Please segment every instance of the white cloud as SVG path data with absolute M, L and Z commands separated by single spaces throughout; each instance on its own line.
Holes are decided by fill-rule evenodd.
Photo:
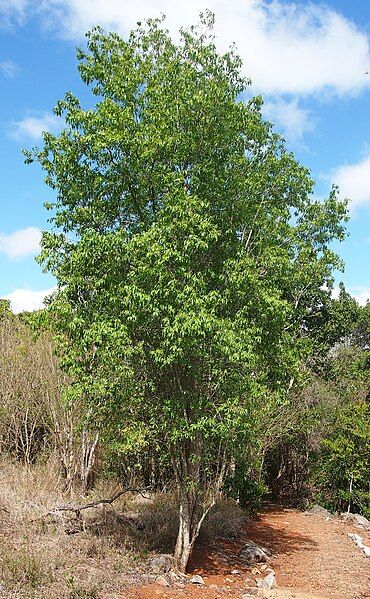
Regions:
M 55 287 L 49 289 L 37 291 L 26 289 L 18 289 L 2 297 L 1 299 L 6 299 L 10 301 L 11 308 L 14 313 L 18 313 L 24 311 L 32 311 L 40 309 L 44 307 L 44 301 L 46 297 L 50 295 L 55 291 Z
M 362 287 L 357 287 L 352 289 L 352 293 L 355 298 L 360 305 L 362 306 L 366 305 L 367 302 L 370 301 L 370 288 Z
M 16 75 L 19 70 L 19 67 L 12 61 L 10 60 L 0 61 L 0 70 L 3 74 L 4 76 L 8 78 L 12 78 Z
M 353 287 L 346 287 L 346 291 L 352 295 L 355 299 L 361 306 L 365 306 L 366 302 L 370 301 L 370 287 L 365 287 L 357 285 Z M 335 286 L 331 294 L 334 299 L 338 299 L 340 288 Z
M 354 209 L 362 205 L 370 204 L 370 155 L 358 163 L 350 165 L 342 165 L 333 170 L 330 179 L 339 186 L 341 197 L 350 199 L 350 206 Z
M 29 227 L 24 229 L 16 231 L 8 235 L 0 233 L 0 252 L 11 258 L 23 257 L 29 255 L 35 254 L 40 251 L 41 231 L 35 227 Z
M 18 121 L 15 121 L 10 124 L 9 133 L 9 137 L 18 141 L 22 141 L 26 139 L 37 141 L 41 139 L 42 133 L 46 131 L 51 132 L 57 131 L 62 125 L 61 119 L 54 115 L 46 112 L 39 115 L 26 117 Z
M 346 291 L 357 301 L 359 305 L 364 306 L 370 299 L 370 288 L 362 286 L 354 286 L 352 287 L 346 287 Z M 340 291 L 339 287 L 334 287 L 331 295 L 333 299 L 338 299 Z
M 30 4 L 30 0 L 0 0 L 0 26 L 7 27 L 14 25 L 18 25 L 22 24 L 25 18 L 26 14 L 26 10 Z
M 185 3 L 176 3 L 171 0 L 142 0 L 123 2 L 115 0 L 44 0 L 41 6 L 41 14 L 48 26 L 54 28 L 58 35 L 71 39 L 81 39 L 83 33 L 98 23 L 107 30 L 113 30 L 125 35 L 140 20 L 165 13 L 170 30 L 175 31 L 182 25 L 188 25 L 196 21 L 199 11 L 209 8 L 215 12 L 217 41 L 224 48 L 234 41 L 245 64 L 245 71 L 252 79 L 256 90 L 272 94 L 308 94 L 326 91 L 340 95 L 358 92 L 369 87 L 369 78 L 364 74 L 370 65 L 369 41 L 365 33 L 352 22 L 333 9 L 323 4 L 305 3 L 296 4 L 279 0 L 189 0 Z
M 299 106 L 297 98 L 290 100 L 285 100 L 280 98 L 265 102 L 263 109 L 263 114 L 266 119 L 278 124 L 278 125 L 287 141 L 294 144 L 301 142 L 305 133 L 309 132 L 314 130 L 316 123 L 315 119 L 308 110 L 304 109 Z

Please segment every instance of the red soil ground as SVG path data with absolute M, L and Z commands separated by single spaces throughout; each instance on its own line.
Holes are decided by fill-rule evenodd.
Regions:
M 363 553 L 347 535 L 348 532 L 355 532 L 361 536 L 366 544 L 370 546 L 370 535 L 355 526 L 336 519 L 329 521 L 320 516 L 309 515 L 296 510 L 273 506 L 260 513 L 245 529 L 245 535 L 236 543 L 221 541 L 216 546 L 196 548 L 190 568 L 190 574 L 201 574 L 206 585 L 187 585 L 183 588 L 165 587 L 154 584 L 133 588 L 125 595 L 125 599 L 154 599 L 158 597 L 165 599 L 216 599 L 239 597 L 248 592 L 249 587 L 254 586 L 256 578 L 261 578 L 266 574 L 262 565 L 256 568 L 246 567 L 238 558 L 238 553 L 247 538 L 271 550 L 274 556 L 268 566 L 275 570 L 278 588 L 272 593 L 275 599 L 362 599 L 370 598 L 370 558 Z M 234 570 L 239 570 L 238 574 L 230 574 Z

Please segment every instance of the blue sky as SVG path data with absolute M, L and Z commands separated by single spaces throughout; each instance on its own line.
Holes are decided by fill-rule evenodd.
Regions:
M 310 168 L 317 183 L 315 195 L 325 196 L 334 182 L 339 185 L 343 196 L 350 198 L 351 221 L 348 227 L 349 236 L 338 249 L 346 264 L 345 273 L 337 276 L 362 304 L 370 297 L 370 166 L 370 73 L 370 33 L 370 0 L 331 0 L 325 3 L 282 0 L 191 0 L 175 3 L 170 0 L 93 0 L 0 0 L 0 174 L 0 296 L 11 299 L 14 311 L 37 308 L 55 283 L 50 275 L 42 273 L 34 258 L 39 248 L 40 231 L 48 226 L 44 202 L 52 197 L 37 166 L 24 166 L 21 149 L 40 144 L 42 130 L 57 131 L 60 125 L 52 113 L 55 103 L 70 89 L 87 104 L 91 100 L 88 91 L 81 83 L 76 70 L 75 47 L 84 44 L 84 33 L 96 23 L 125 35 L 137 21 L 164 13 L 168 16 L 167 26 L 174 32 L 181 26 L 196 22 L 198 12 L 208 7 L 215 12 L 217 41 L 221 51 L 234 41 L 244 62 L 245 74 L 253 79 L 253 93 L 262 93 L 265 99 L 265 115 L 285 137 L 288 145 L 302 163 Z

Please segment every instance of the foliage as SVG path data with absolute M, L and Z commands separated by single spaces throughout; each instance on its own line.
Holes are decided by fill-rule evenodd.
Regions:
M 331 508 L 338 511 L 348 510 L 361 512 L 368 516 L 370 512 L 370 406 L 368 401 L 369 371 L 366 365 L 368 361 L 367 352 L 355 347 L 351 347 L 342 350 L 332 359 L 333 363 L 331 371 L 331 383 L 335 388 L 338 400 L 327 417 L 327 428 L 318 449 L 314 454 L 312 467 L 315 484 L 320 498 Z

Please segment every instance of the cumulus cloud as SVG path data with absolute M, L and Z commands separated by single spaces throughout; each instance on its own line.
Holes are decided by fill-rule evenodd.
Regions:
M 123 2 L 114 0 L 42 0 L 0 0 L 0 13 L 15 15 L 21 21 L 25 14 L 38 15 L 45 25 L 59 36 L 79 41 L 85 32 L 98 23 L 107 30 L 113 30 L 125 35 L 140 20 L 166 13 L 168 28 L 175 33 L 181 25 L 185 26 L 195 22 L 200 11 L 210 8 L 216 14 L 216 32 L 219 45 L 224 50 L 234 41 L 245 64 L 246 73 L 252 78 L 255 88 L 263 93 L 278 94 L 310 94 L 327 90 L 338 95 L 357 92 L 369 87 L 369 78 L 364 75 L 370 64 L 369 39 L 353 22 L 323 3 L 297 3 L 280 0 L 189 0 L 185 3 L 176 3 L 171 0 L 138 0 L 134 2 Z
M 37 115 L 26 117 L 18 121 L 12 122 L 9 127 L 9 137 L 18 141 L 30 140 L 37 141 L 41 139 L 42 133 L 46 131 L 51 132 L 57 131 L 61 126 L 61 119 L 50 113 L 45 112 Z
M 19 70 L 19 67 L 12 61 L 10 60 L 0 61 L 0 71 L 4 76 L 8 78 L 12 78 L 16 75 Z
M 362 306 L 366 305 L 367 302 L 370 301 L 370 288 L 364 287 L 356 287 L 352 289 L 352 293 L 355 298 L 360 305 Z
M 369 80 L 364 74 L 370 64 L 369 41 L 365 33 L 338 12 L 322 3 L 295 3 L 278 0 L 271 2 L 263 0 L 189 0 L 185 3 L 175 3 L 171 0 L 138 0 L 134 2 L 123 2 L 112 0 L 43 0 L 41 14 L 49 26 L 59 35 L 66 38 L 78 39 L 93 26 L 100 23 L 105 29 L 125 34 L 140 20 L 163 13 L 167 15 L 167 24 L 172 31 L 195 22 L 199 12 L 208 8 L 215 12 L 217 41 L 223 50 L 234 41 L 244 62 L 246 72 L 251 78 L 256 89 L 269 94 L 310 94 L 327 90 L 338 95 L 357 92 L 369 86 Z
M 26 289 L 18 289 L 2 297 L 2 299 L 6 299 L 10 301 L 10 305 L 13 312 L 17 313 L 25 311 L 35 311 L 44 308 L 44 300 L 55 291 L 55 287 L 49 289 L 37 291 Z
M 294 144 L 302 141 L 304 134 L 314 130 L 316 124 L 316 120 L 308 110 L 300 107 L 298 99 L 287 100 L 280 98 L 266 101 L 263 107 L 264 117 L 268 120 L 277 123 L 287 141 Z
M 26 16 L 26 12 L 31 4 L 30 0 L 0 0 L 0 26 L 5 27 L 9 27 L 13 25 L 18 25 L 22 24 Z
M 354 209 L 360 206 L 370 204 L 370 155 L 358 163 L 356 164 L 342 165 L 333 170 L 331 176 L 331 180 L 339 186 L 341 197 L 345 197 L 350 199 L 350 205 L 352 209 Z
M 359 305 L 364 306 L 370 299 L 370 288 L 363 286 L 353 286 L 351 287 L 346 287 L 346 291 L 357 301 Z M 340 291 L 339 287 L 334 287 L 332 294 L 333 299 L 338 299 Z
M 40 250 L 41 232 L 37 227 L 28 227 L 24 229 L 16 231 L 8 235 L 0 233 L 0 252 L 13 259 L 35 254 Z

